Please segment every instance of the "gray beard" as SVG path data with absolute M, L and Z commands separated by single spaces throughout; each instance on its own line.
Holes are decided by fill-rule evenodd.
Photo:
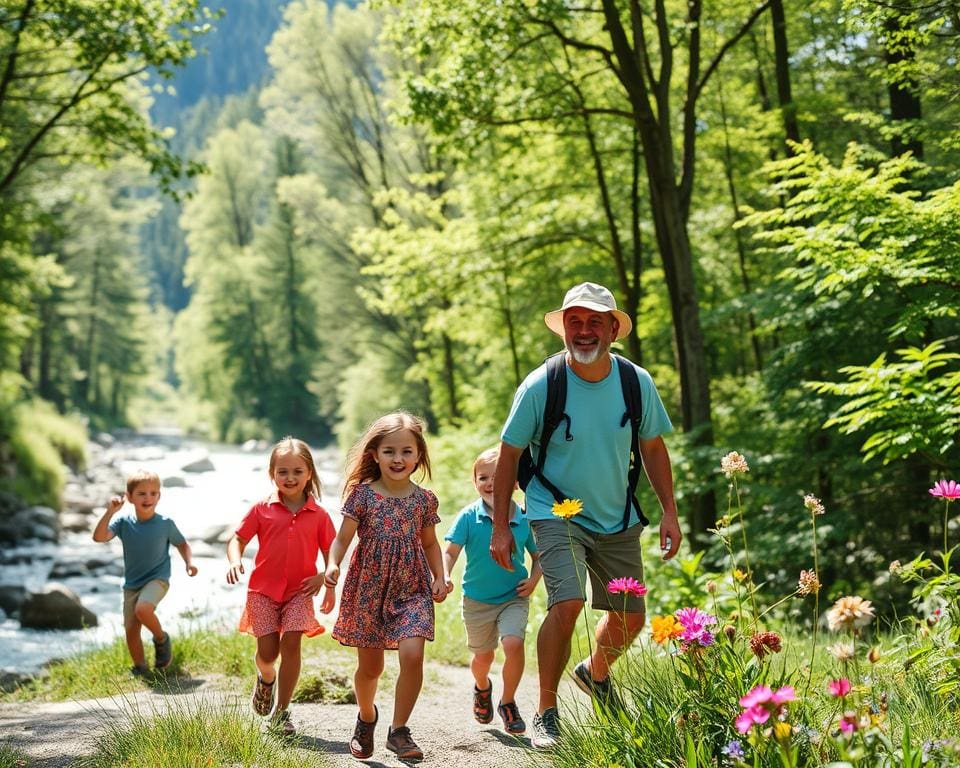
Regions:
M 597 361 L 607 350 L 601 343 L 591 352 L 587 352 L 580 350 L 571 344 L 566 344 L 566 349 L 574 360 L 578 363 L 584 365 L 589 365 Z

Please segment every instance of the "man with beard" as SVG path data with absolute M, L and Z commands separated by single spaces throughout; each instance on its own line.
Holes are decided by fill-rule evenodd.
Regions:
M 597 624 L 592 654 L 573 669 L 573 681 L 609 711 L 622 706 L 609 677 L 610 668 L 638 634 L 645 621 L 640 535 L 643 528 L 643 515 L 627 501 L 633 424 L 620 380 L 621 368 L 609 351 L 612 343 L 629 335 L 633 324 L 607 288 L 588 281 L 568 290 L 561 308 L 544 315 L 546 326 L 564 339 L 566 387 L 563 421 L 550 438 L 541 476 L 530 478 L 525 495 L 526 510 L 539 552 L 548 596 L 548 613 L 538 633 L 539 705 L 533 720 L 533 746 L 551 748 L 560 736 L 557 702 L 558 685 L 570 655 L 570 645 L 576 623 L 586 601 L 586 584 L 589 577 L 592 607 L 605 612 Z M 534 461 L 541 450 L 540 439 L 547 396 L 547 364 L 530 373 L 518 389 L 503 431 L 494 489 L 494 520 L 490 554 L 501 567 L 511 570 L 512 537 L 507 524 L 522 451 L 530 444 Z M 642 405 L 636 442 L 645 472 L 661 505 L 660 540 L 664 560 L 675 556 L 681 541 L 669 455 L 661 435 L 673 428 L 649 372 L 627 361 L 637 371 Z M 623 593 L 611 595 L 606 588 L 612 579 L 622 579 Z M 544 477 L 569 500 L 561 503 L 539 478 Z

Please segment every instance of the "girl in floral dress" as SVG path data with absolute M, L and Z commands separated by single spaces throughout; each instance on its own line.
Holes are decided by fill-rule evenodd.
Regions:
M 434 526 L 440 522 L 436 495 L 412 482 L 411 476 L 418 470 L 429 477 L 430 467 L 422 420 L 400 410 L 382 417 L 373 422 L 348 454 L 341 527 L 330 551 L 324 584 L 333 588 L 338 583 L 342 558 L 356 533 L 358 539 L 344 583 L 340 612 L 332 636 L 346 646 L 357 647 L 358 665 L 354 680 L 359 713 L 349 750 L 358 759 L 368 759 L 373 753 L 374 730 L 379 718 L 374 696 L 384 667 L 384 649 L 398 650 L 400 671 L 396 686 L 393 716 L 385 746 L 403 760 L 421 760 L 424 754 L 412 738 L 407 723 L 422 686 L 425 641 L 434 638 L 434 601 L 441 602 L 453 586 L 445 572 Z

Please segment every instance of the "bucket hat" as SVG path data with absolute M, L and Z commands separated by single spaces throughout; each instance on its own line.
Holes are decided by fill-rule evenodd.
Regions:
M 558 309 L 544 314 L 544 322 L 551 331 L 560 336 L 564 337 L 563 315 L 566 310 L 573 307 L 580 307 L 603 313 L 609 312 L 616 318 L 619 324 L 617 339 L 621 339 L 629 335 L 632 329 L 632 322 L 629 316 L 617 308 L 616 300 L 611 291 L 602 285 L 590 282 L 584 282 L 573 287 L 567 291 L 562 306 Z

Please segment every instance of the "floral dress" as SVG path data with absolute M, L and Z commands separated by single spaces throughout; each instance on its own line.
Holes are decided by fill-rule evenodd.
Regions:
M 421 529 L 439 523 L 438 500 L 432 492 L 416 486 L 411 494 L 403 498 L 387 497 L 378 493 L 368 484 L 356 486 L 342 507 L 343 516 L 358 520 L 358 543 L 353 553 L 344 583 L 339 613 L 332 635 L 345 646 L 396 649 L 400 640 L 415 637 L 434 639 L 434 608 L 431 589 L 432 577 L 421 542 Z

